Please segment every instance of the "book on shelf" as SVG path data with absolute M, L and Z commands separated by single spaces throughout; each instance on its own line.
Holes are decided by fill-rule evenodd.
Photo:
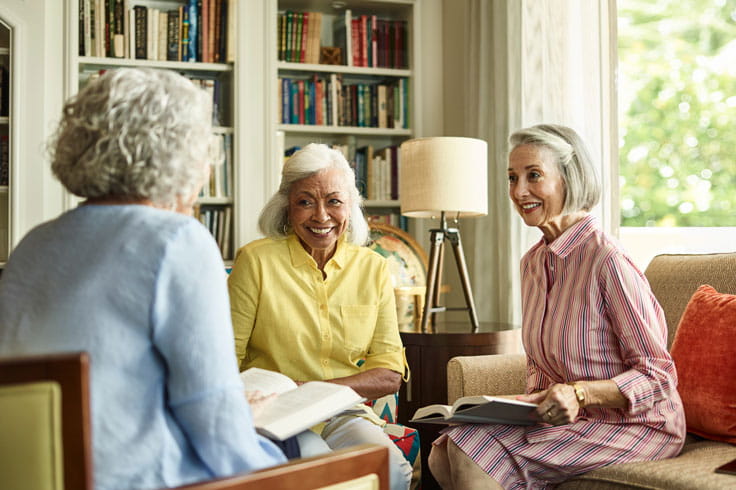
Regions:
M 150 2 L 152 6 L 134 0 L 79 0 L 79 56 L 88 56 L 141 59 L 163 61 L 198 61 L 217 62 L 234 61 L 235 13 L 236 0 L 182 0 L 178 6 L 173 2 L 170 7 L 161 2 Z M 141 45 L 146 46 L 145 57 L 141 55 Z M 141 25 L 144 21 L 145 30 Z
M 434 404 L 417 409 L 410 421 L 413 422 L 443 424 L 464 423 L 475 423 L 521 425 L 534 425 L 540 420 L 535 411 L 537 405 L 513 399 L 481 395 L 463 397 L 457 400 L 451 405 Z
M 257 432 L 270 438 L 278 440 L 284 440 L 341 413 L 350 412 L 350 408 L 366 400 L 349 387 L 333 383 L 318 381 L 311 381 L 299 385 L 283 374 L 258 368 L 249 368 L 240 374 L 247 391 L 259 391 L 265 395 L 274 393 L 278 396 L 267 404 L 264 410 L 253 418 Z

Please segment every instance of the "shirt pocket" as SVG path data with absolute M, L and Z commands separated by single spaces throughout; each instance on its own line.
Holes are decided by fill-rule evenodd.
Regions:
M 340 308 L 342 324 L 342 338 L 346 349 L 353 354 L 359 353 L 364 357 L 367 353 L 373 338 L 377 319 L 378 307 L 374 305 L 342 305 Z

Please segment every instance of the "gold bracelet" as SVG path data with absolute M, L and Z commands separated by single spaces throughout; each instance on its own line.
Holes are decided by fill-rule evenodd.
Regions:
M 567 382 L 566 384 L 570 385 L 574 390 L 575 395 L 578 403 L 581 408 L 584 408 L 586 405 L 586 395 L 585 391 L 581 385 L 576 382 Z

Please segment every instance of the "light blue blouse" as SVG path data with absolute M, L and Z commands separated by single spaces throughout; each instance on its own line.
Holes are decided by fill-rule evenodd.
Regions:
M 225 272 L 217 246 L 205 228 L 192 218 L 142 205 L 111 206 L 83 205 L 31 230 L 12 253 L 0 280 L 0 355 L 86 350 L 91 357 L 91 391 L 95 484 L 98 489 L 160 488 L 247 471 L 284 462 L 285 458 L 275 445 L 255 433 L 236 362 Z

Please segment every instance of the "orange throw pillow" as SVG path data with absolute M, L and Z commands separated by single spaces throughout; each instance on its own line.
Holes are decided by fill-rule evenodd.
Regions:
M 709 285 L 701 285 L 690 299 L 677 329 L 671 350 L 678 374 L 678 390 L 683 401 L 688 431 L 705 438 L 732 443 L 736 442 L 736 295 L 721 294 Z

